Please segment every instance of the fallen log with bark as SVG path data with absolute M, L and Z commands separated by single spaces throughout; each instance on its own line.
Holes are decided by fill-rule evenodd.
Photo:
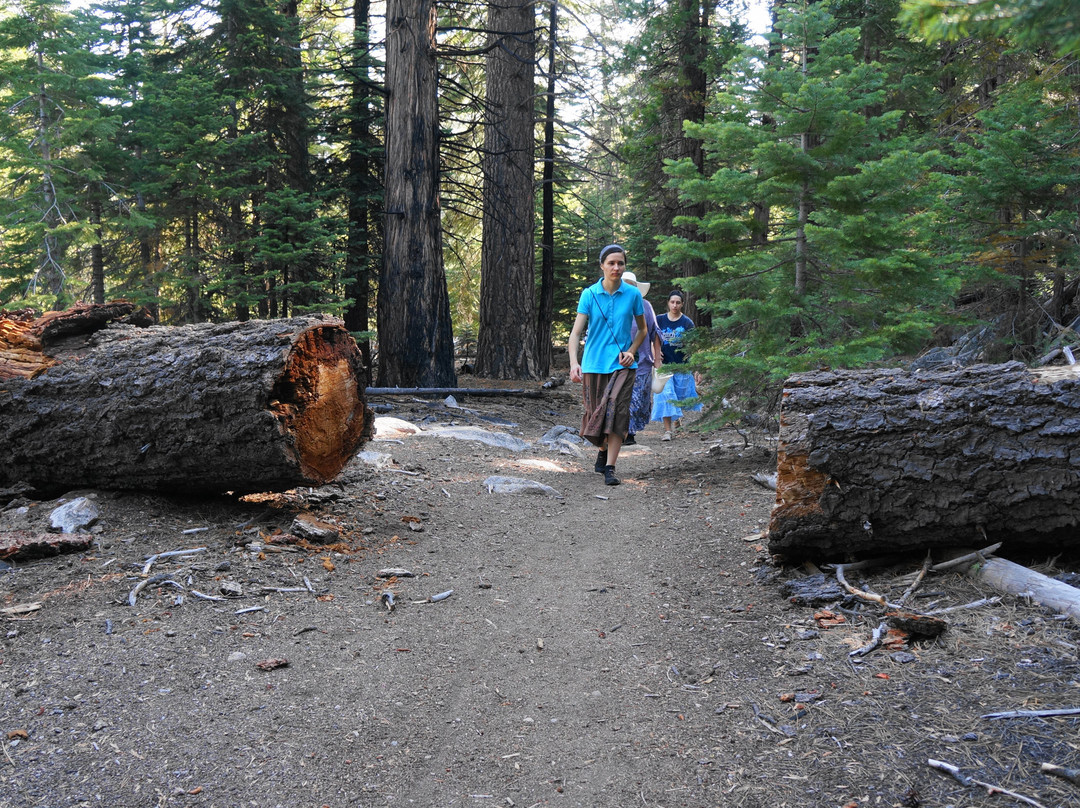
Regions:
M 995 538 L 1006 540 L 1009 547 L 1058 547 L 1072 539 L 1080 516 L 1080 370 L 1075 366 L 1032 371 L 1018 362 L 933 372 L 894 370 L 827 371 L 795 375 L 784 384 L 778 449 L 777 496 L 768 531 L 769 551 L 789 559 L 817 557 L 847 559 L 890 552 L 943 548 Z
M 362 359 L 359 349 L 340 321 L 322 317 L 171 327 L 100 323 L 89 332 L 79 330 L 89 322 L 83 313 L 80 327 L 59 329 L 51 338 L 42 330 L 39 368 L 31 372 L 30 338 L 21 346 L 20 365 L 27 372 L 0 380 L 0 443 L 5 449 L 0 481 L 28 483 L 40 491 L 66 490 L 75 487 L 161 490 L 180 493 L 233 491 L 239 493 L 279 490 L 331 482 L 371 433 L 372 418 L 365 408 Z M 7 332 L 33 336 L 32 329 L 7 325 Z

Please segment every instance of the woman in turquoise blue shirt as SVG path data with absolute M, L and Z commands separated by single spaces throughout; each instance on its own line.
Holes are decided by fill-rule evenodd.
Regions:
M 621 279 L 626 267 L 626 251 L 616 243 L 601 249 L 600 260 L 603 278 L 582 292 L 568 345 L 571 381 L 583 383 L 583 414 L 581 436 L 599 448 L 594 470 L 604 474 L 606 485 L 617 485 L 621 482 L 614 472 L 619 452 L 629 428 L 630 406 L 637 364 L 637 352 L 647 333 L 642 296 L 638 290 Z M 582 337 L 587 331 L 584 353 L 579 364 L 578 356 Z M 638 329 L 636 335 L 631 335 L 631 325 L 636 322 Z

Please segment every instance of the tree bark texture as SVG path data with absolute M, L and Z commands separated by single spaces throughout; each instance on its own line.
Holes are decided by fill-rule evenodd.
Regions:
M 480 302 L 476 373 L 479 377 L 505 379 L 536 379 L 541 377 L 537 353 L 534 254 L 535 9 L 531 0 L 511 0 L 489 4 L 488 25 L 492 42 L 486 60 L 486 89 L 483 158 L 483 213 Z
M 92 336 L 82 350 L 62 354 L 60 361 L 29 379 L 10 379 L 0 384 L 0 444 L 5 448 L 0 481 L 25 483 L 46 491 L 85 487 L 158 490 L 181 493 L 224 492 L 248 493 L 322 484 L 332 480 L 370 434 L 371 422 L 364 404 L 363 372 L 358 348 L 338 319 L 308 317 L 283 320 L 176 327 L 112 325 Z
M 153 322 L 148 311 L 124 300 L 118 300 L 105 304 L 78 304 L 64 311 L 47 313 L 35 319 L 31 310 L 0 318 L 0 380 L 12 378 L 32 378 L 58 362 L 57 357 L 67 350 L 80 348 L 87 336 L 113 322 L 147 327 Z
M 385 386 L 456 386 L 452 325 L 442 251 L 439 194 L 438 115 L 434 0 L 390 0 L 387 7 L 386 68 L 387 100 L 385 170 L 386 223 L 383 266 L 380 274 L 378 299 L 379 383 Z
M 777 499 L 768 530 L 769 550 L 787 558 L 830 557 L 840 561 L 857 555 L 1003 541 L 1010 550 L 1022 545 L 1059 547 L 1074 532 L 1080 516 L 1080 379 L 1074 369 L 1027 370 L 1020 362 L 935 372 L 896 370 L 828 371 L 791 376 L 783 390 L 777 476 Z

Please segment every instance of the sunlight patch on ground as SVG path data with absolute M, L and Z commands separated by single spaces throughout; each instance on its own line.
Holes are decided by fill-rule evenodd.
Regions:
M 569 470 L 553 461 L 542 459 L 524 459 L 516 462 L 510 465 L 521 466 L 540 470 L 556 472 L 565 472 Z

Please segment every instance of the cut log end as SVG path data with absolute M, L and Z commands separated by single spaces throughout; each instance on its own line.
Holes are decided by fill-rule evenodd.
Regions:
M 361 354 L 347 332 L 339 327 L 330 326 L 305 331 L 297 341 L 283 373 L 275 386 L 271 409 L 279 420 L 283 433 L 294 433 L 298 461 L 305 476 L 315 481 L 328 482 L 336 476 L 371 432 L 370 419 L 366 418 L 363 391 L 358 382 L 362 377 Z

